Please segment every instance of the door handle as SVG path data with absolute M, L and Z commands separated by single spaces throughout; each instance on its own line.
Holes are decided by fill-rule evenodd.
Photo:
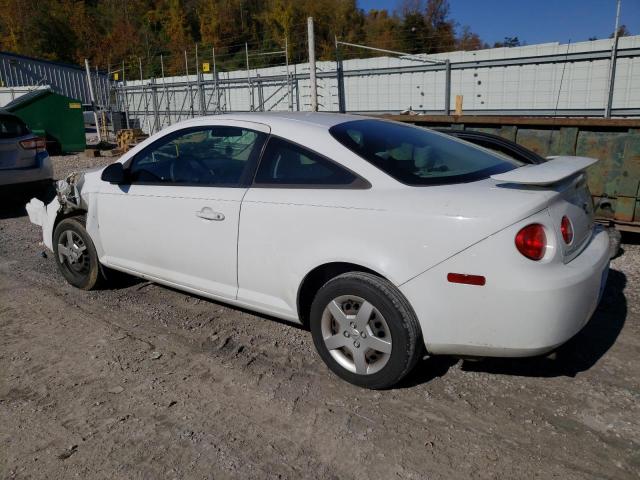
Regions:
M 225 218 L 224 214 L 217 212 L 213 211 L 210 207 L 204 207 L 200 210 L 195 213 L 197 217 L 207 220 L 220 221 L 224 220 Z

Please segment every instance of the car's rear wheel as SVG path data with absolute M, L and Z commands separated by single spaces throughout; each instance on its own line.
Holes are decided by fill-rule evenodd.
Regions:
M 334 373 L 351 383 L 371 389 L 389 388 L 402 379 L 413 367 L 422 353 L 422 343 L 418 321 L 408 302 L 398 290 L 386 280 L 371 274 L 362 272 L 349 272 L 336 277 L 325 284 L 316 295 L 311 308 L 310 325 L 314 343 L 322 359 Z
M 53 238 L 54 257 L 59 270 L 68 282 L 75 287 L 85 290 L 90 290 L 97 286 L 102 278 L 96 250 L 92 241 L 82 222 L 80 217 L 70 217 L 62 220 L 55 228 Z

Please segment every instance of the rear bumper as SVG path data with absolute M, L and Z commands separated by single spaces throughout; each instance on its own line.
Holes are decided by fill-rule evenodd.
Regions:
M 430 353 L 477 356 L 520 357 L 540 355 L 553 350 L 579 332 L 591 317 L 599 302 L 609 268 L 609 236 L 602 228 L 597 227 L 589 243 L 579 255 L 569 263 L 556 263 L 540 264 L 519 258 L 514 261 L 499 260 L 509 256 L 499 249 L 510 247 L 500 243 L 500 238 L 490 237 L 401 286 L 401 290 L 411 303 L 419 318 L 426 347 Z M 486 286 L 477 286 L 448 283 L 446 278 L 448 271 L 486 275 Z M 513 245 L 513 231 L 496 234 Z
M 0 186 L 9 185 L 31 183 L 39 182 L 53 179 L 53 173 L 51 160 L 49 156 L 47 155 L 40 159 L 38 166 L 33 168 L 0 170 Z

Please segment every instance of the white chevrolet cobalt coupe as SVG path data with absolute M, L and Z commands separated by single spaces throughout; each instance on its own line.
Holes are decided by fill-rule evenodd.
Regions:
M 195 294 L 309 326 L 318 353 L 331 370 L 347 381 L 368 388 L 388 388 L 404 377 L 425 353 L 470 356 L 530 356 L 550 352 L 583 328 L 598 304 L 608 269 L 609 236 L 593 223 L 592 205 L 583 170 L 596 160 L 579 157 L 555 157 L 542 164 L 525 166 L 494 152 L 430 130 L 384 120 L 334 114 L 239 114 L 198 118 L 178 123 L 150 137 L 103 170 L 72 175 L 58 184 L 58 196 L 47 206 L 35 199 L 26 206 L 32 222 L 42 226 L 44 239 L 67 282 L 81 289 L 92 289 L 114 269 Z

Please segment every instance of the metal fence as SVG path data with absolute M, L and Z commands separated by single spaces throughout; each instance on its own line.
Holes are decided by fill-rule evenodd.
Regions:
M 453 52 L 434 55 L 409 55 L 377 49 L 388 55 L 371 58 L 354 58 L 370 47 L 338 41 L 336 60 L 316 62 L 315 89 L 312 84 L 310 62 L 254 68 L 249 61 L 245 70 L 202 72 L 195 65 L 190 75 L 156 77 L 113 83 L 113 108 L 128 112 L 129 120 L 150 133 L 177 121 L 195 116 L 228 112 L 312 110 L 315 94 L 318 111 L 343 111 L 363 113 L 382 113 L 408 111 L 427 114 L 448 113 L 455 109 L 457 96 L 465 114 L 537 115 L 544 116 L 604 116 L 610 88 L 613 92 L 611 115 L 616 116 L 640 116 L 640 36 L 620 38 L 615 60 L 615 83 L 610 86 L 608 76 L 611 59 L 611 39 L 565 45 L 549 44 L 466 52 Z M 267 53 L 247 49 L 248 59 Z
M 640 116 L 640 36 L 623 37 L 617 42 L 607 39 L 570 44 L 553 43 L 510 48 L 450 52 L 432 55 L 410 55 L 365 45 L 358 45 L 336 38 L 334 60 L 315 62 L 313 24 L 311 19 L 308 24 L 297 25 L 291 35 L 297 41 L 293 50 L 288 39 L 264 39 L 260 43 L 209 47 L 197 46 L 191 51 L 171 57 L 161 56 L 108 66 L 100 72 L 94 65 L 89 69 L 96 105 L 110 112 L 126 112 L 126 126 L 139 127 L 150 134 L 183 119 L 210 114 L 257 111 L 336 111 L 364 113 L 396 113 L 407 111 L 422 114 L 447 114 L 459 108 L 464 114 L 548 116 L 605 116 L 610 101 L 610 115 L 620 117 Z M 53 90 L 91 104 L 86 69 L 9 54 L 0 54 L 0 86 L 11 87 L 3 95 L 16 96 L 17 87 L 50 85 Z M 309 55 L 300 55 L 309 45 Z

